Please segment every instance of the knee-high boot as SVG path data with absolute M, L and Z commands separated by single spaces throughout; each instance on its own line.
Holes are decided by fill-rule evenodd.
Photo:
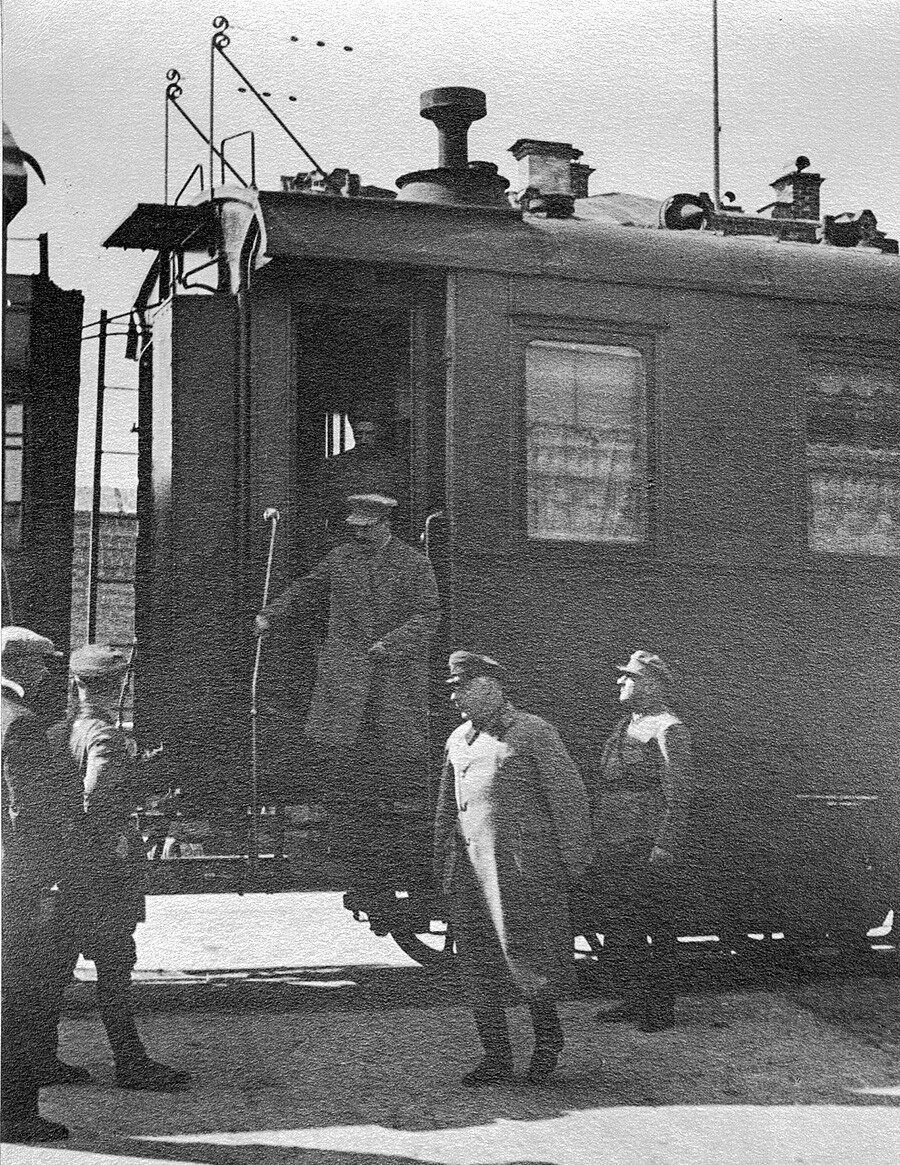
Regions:
M 493 1003 L 479 1002 L 474 1009 L 476 1027 L 484 1050 L 486 1059 L 507 1066 L 512 1066 L 512 1052 L 505 1009 Z
M 552 1000 L 540 1000 L 529 1003 L 529 1008 L 535 1033 L 535 1050 L 558 1054 L 562 1049 L 564 1042 L 563 1033 L 556 1005 Z

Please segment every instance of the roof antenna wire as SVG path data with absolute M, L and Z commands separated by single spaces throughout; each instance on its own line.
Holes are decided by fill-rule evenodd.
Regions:
M 230 27 L 227 19 L 221 15 L 214 18 L 213 25 L 215 31 L 211 39 L 210 60 L 210 95 L 209 138 L 211 151 L 210 162 L 212 172 L 214 129 L 215 105 L 214 99 L 215 59 L 217 54 L 221 56 L 313 166 L 321 174 L 327 173 L 323 168 L 303 145 L 273 108 L 228 55 L 225 50 L 231 44 L 226 30 Z
M 712 70 L 713 92 L 713 201 L 715 209 L 719 210 L 721 205 L 720 196 L 720 142 L 721 128 L 719 112 L 719 73 L 718 50 L 718 0 L 712 0 Z

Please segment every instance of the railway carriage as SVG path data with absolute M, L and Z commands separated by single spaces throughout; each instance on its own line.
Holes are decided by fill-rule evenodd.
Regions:
M 866 933 L 896 904 L 900 643 L 900 266 L 887 245 L 832 245 L 799 241 L 813 216 L 784 211 L 781 227 L 733 229 L 736 214 L 687 195 L 659 207 L 658 229 L 616 221 L 616 198 L 587 198 L 577 152 L 562 143 L 516 142 L 529 184 L 513 204 L 494 166 L 466 160 L 465 127 L 479 111 L 469 89 L 423 94 L 423 111 L 441 131 L 441 165 L 400 178 L 397 198 L 222 188 L 196 207 L 139 206 L 106 243 L 159 251 L 164 306 L 142 314 L 151 341 L 141 359 L 138 727 L 151 741 L 163 736 L 183 795 L 206 814 L 248 804 L 250 631 L 265 571 L 267 506 L 283 515 L 275 553 L 275 589 L 315 562 L 323 547 L 322 472 L 350 436 L 354 414 L 378 415 L 391 435 L 405 490 L 401 536 L 423 545 L 438 574 L 444 617 L 433 660 L 432 756 L 423 759 L 418 816 L 388 823 L 384 901 L 351 904 L 400 938 L 428 925 L 429 798 L 452 719 L 441 680 L 449 647 L 485 649 L 508 662 L 523 705 L 556 723 L 590 783 L 603 741 L 617 717 L 613 666 L 640 645 L 660 652 L 678 672 L 676 705 L 694 732 L 700 775 L 692 835 L 706 873 L 698 933 Z M 314 803 L 318 768 L 300 731 L 315 669 L 316 625 L 266 644 L 261 709 L 262 802 L 284 806 Z M 200 250 L 218 260 L 218 288 L 200 295 L 169 275 Z M 804 187 L 799 159 L 792 193 Z M 603 903 L 590 927 L 603 931 Z

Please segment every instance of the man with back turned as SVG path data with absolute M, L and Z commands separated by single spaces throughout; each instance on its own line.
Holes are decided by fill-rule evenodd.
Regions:
M 2 965 L 2 1141 L 23 1143 L 56 1141 L 68 1136 L 65 1126 L 43 1119 L 38 1112 L 38 1090 L 46 1082 L 43 1069 L 53 1052 L 53 974 L 68 958 L 68 930 L 62 918 L 58 885 L 70 871 L 74 850 L 72 832 L 78 811 L 77 787 L 68 765 L 51 747 L 46 736 L 49 725 L 41 713 L 39 692 L 49 673 L 49 663 L 59 656 L 50 640 L 26 628 L 10 626 L 2 629 L 3 861 L 2 902 L 3 926 Z

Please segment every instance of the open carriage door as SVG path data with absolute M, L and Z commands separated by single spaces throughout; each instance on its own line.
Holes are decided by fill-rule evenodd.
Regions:
M 447 485 L 446 372 L 446 280 L 422 281 L 415 292 L 410 311 L 410 541 L 429 558 L 436 575 L 442 610 L 441 626 L 432 646 L 430 674 L 430 706 L 429 789 L 435 791 L 447 721 L 447 693 L 443 683 L 448 649 L 451 605 L 452 525 Z

